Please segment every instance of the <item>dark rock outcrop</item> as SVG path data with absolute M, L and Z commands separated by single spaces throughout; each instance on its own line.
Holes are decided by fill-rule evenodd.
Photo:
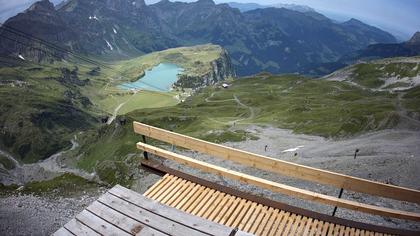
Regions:
M 222 51 L 219 58 L 211 62 L 211 71 L 203 75 L 199 76 L 192 76 L 184 74 L 180 76 L 178 80 L 174 85 L 174 87 L 187 88 L 191 88 L 196 89 L 207 86 L 215 84 L 226 79 L 230 77 L 234 78 L 236 77 L 236 73 L 233 66 L 229 55 L 226 50 L 222 49 Z

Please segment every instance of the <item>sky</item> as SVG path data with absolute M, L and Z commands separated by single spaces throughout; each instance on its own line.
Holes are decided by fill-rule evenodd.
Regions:
M 333 19 L 343 21 L 353 18 L 358 19 L 368 24 L 378 27 L 391 33 L 401 40 L 406 40 L 417 31 L 420 31 L 420 0 L 215 0 L 219 3 L 232 1 L 246 3 L 252 2 L 266 5 L 280 3 L 291 3 L 295 4 L 306 5 L 313 8 L 319 12 Z M 27 8 L 34 0 L 0 0 L 0 22 L 4 22 L 9 17 Z M 157 0 L 146 0 L 148 5 L 159 1 Z M 181 0 L 187 2 L 191 2 L 195 0 Z M 61 0 L 52 0 L 58 2 Z

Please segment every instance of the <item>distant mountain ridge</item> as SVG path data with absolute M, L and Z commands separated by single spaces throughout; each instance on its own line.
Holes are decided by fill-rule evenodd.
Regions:
M 343 58 L 339 60 L 348 64 L 352 63 L 358 60 L 366 60 L 387 58 L 396 57 L 405 57 L 420 56 L 420 32 L 416 32 L 411 38 L 411 39 L 405 42 L 401 43 L 397 43 L 385 44 L 383 43 L 370 45 L 366 48 L 355 52 L 350 54 L 343 57 Z
M 242 13 L 226 4 L 216 4 L 211 0 L 201 0 L 191 3 L 163 1 L 147 6 L 143 0 L 69 0 L 57 9 L 47 0 L 43 0 L 36 3 L 26 11 L 6 21 L 4 25 L 12 27 L 77 52 L 94 56 L 119 57 L 127 58 L 137 55 L 174 47 L 211 43 L 220 45 L 228 51 L 239 75 L 255 74 L 263 70 L 275 73 L 291 73 L 300 71 L 312 64 L 333 62 L 345 55 L 375 43 L 392 43 L 396 41 L 394 37 L 388 33 L 360 22 L 353 21 L 341 24 L 335 23 L 321 14 L 312 11 L 303 13 L 282 8 L 274 8 L 258 9 Z M 43 46 L 22 37 L 17 37 L 1 27 L 0 32 L 0 54 L 17 57 L 19 55 L 37 60 L 51 60 L 65 56 L 58 53 L 53 57 L 47 55 Z M 10 38 L 22 41 L 25 45 L 9 39 Z
M 242 12 L 250 11 L 251 10 L 267 8 L 271 7 L 280 8 L 285 8 L 291 10 L 302 12 L 308 12 L 315 11 L 314 9 L 305 5 L 289 4 L 285 4 L 281 3 L 268 5 L 263 5 L 256 3 L 247 3 L 231 2 L 226 3 L 233 8 L 237 8 L 238 9 Z

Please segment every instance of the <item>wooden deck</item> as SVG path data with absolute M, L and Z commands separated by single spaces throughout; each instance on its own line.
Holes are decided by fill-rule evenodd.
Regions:
M 162 178 L 145 193 L 144 196 L 193 215 L 195 215 L 232 228 L 238 227 L 241 230 L 256 235 L 338 235 L 371 235 L 380 236 L 389 234 L 351 227 L 339 224 L 332 223 L 307 216 L 290 212 L 286 210 L 264 205 L 256 202 L 232 195 L 192 182 L 170 174 L 167 174 Z
M 230 235 L 234 229 L 226 226 L 209 221 L 161 204 L 155 201 L 146 198 L 140 194 L 133 191 L 117 185 L 102 196 L 60 229 L 53 234 L 57 236 L 78 235 L 140 235 L 144 236 L 153 235 L 157 236 L 166 235 L 192 236 L 215 235 Z M 243 236 L 249 236 L 249 234 L 239 231 L 234 235 Z

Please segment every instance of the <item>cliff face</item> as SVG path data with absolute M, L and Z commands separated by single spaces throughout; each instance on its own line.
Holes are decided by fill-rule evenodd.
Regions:
M 185 74 L 181 75 L 178 80 L 174 85 L 174 87 L 187 88 L 197 89 L 203 87 L 215 84 L 221 81 L 223 81 L 230 77 L 236 78 L 236 73 L 232 63 L 229 55 L 227 51 L 223 49 L 221 53 L 220 52 L 220 57 L 215 60 L 211 62 L 211 70 L 207 73 L 200 76 L 193 76 Z

